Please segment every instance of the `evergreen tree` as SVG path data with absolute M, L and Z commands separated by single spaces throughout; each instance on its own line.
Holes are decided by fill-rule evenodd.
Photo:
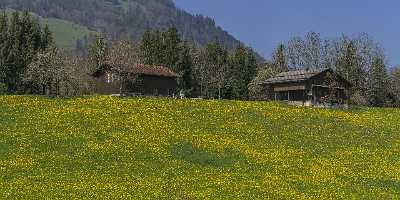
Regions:
M 280 72 L 284 72 L 289 70 L 288 64 L 287 57 L 285 53 L 286 52 L 285 47 L 283 44 L 280 44 L 275 51 L 272 58 L 273 63 L 272 64 L 275 69 Z
M 231 67 L 230 71 L 230 85 L 232 94 L 232 98 L 237 99 L 249 99 L 249 91 L 248 89 L 249 85 L 256 75 L 257 71 L 257 63 L 253 50 L 248 49 L 241 45 L 238 45 L 236 49 L 233 53 L 230 58 L 229 66 Z
M 150 31 L 146 31 L 143 35 L 140 44 L 140 50 L 142 53 L 142 55 L 141 56 L 144 63 L 142 64 L 149 64 L 149 65 L 153 64 L 153 53 L 152 49 L 153 39 L 153 33 Z
M 215 42 L 206 45 L 204 49 L 203 54 L 201 57 L 202 61 L 202 72 L 204 77 L 202 85 L 203 85 L 203 96 L 210 98 L 216 98 L 214 97 L 222 98 L 222 95 L 226 97 L 226 93 L 227 93 L 226 89 L 228 89 L 227 85 L 228 81 L 227 81 L 229 73 L 228 70 L 228 53 L 226 49 L 221 46 L 219 42 Z
M 90 45 L 89 46 L 88 62 L 90 66 L 90 71 L 95 71 L 101 69 L 105 63 L 107 58 L 108 50 L 108 48 L 106 40 L 104 36 L 102 35 L 97 35 L 95 41 Z
M 27 54 L 27 62 L 28 64 L 33 60 L 36 55 L 38 50 L 45 50 L 43 49 L 42 48 L 42 41 L 41 28 L 39 23 L 37 20 L 33 20 L 29 31 L 28 30 L 27 42 L 27 46 L 28 50 Z
M 255 52 L 251 49 L 250 48 L 246 48 L 246 66 L 245 81 L 246 87 L 247 87 L 257 74 L 257 70 L 258 66 Z M 247 93 L 248 95 L 248 92 Z
M 6 65 L 6 61 L 8 45 L 8 19 L 6 14 L 4 10 L 0 16 L 0 84 L 4 86 L 1 87 L 4 87 L 3 90 L 7 90 L 4 88 L 6 87 L 4 82 L 5 82 L 7 68 Z
M 54 46 L 54 40 L 51 32 L 48 25 L 46 24 L 42 32 L 42 37 L 41 35 L 42 41 L 42 47 L 41 45 L 42 50 L 44 50 L 49 47 L 52 46 Z
M 166 31 L 162 33 L 162 44 L 159 46 L 162 46 L 162 51 L 163 55 L 162 57 L 164 58 L 160 64 L 162 64 L 170 68 L 174 71 L 176 72 L 180 72 L 181 70 L 177 65 L 178 61 L 179 62 L 181 50 L 182 43 L 180 34 L 179 34 L 177 29 L 174 27 L 172 27 Z
M 387 84 L 386 86 L 387 77 L 386 68 L 384 62 L 381 58 L 375 58 L 371 67 L 371 71 L 370 90 L 370 102 L 372 106 L 383 106 L 385 102 L 387 90 Z
M 8 18 L 5 12 L 6 11 L 3 11 L 0 16 L 0 47 L 3 48 L 5 47 L 3 46 L 7 43 L 8 35 Z M 3 58 L 2 56 L 1 58 Z
M 29 41 L 28 35 L 30 32 L 32 25 L 32 21 L 31 16 L 28 11 L 23 11 L 21 15 L 20 22 L 20 28 L 18 34 L 19 40 L 20 38 L 21 46 L 24 47 L 28 46 Z
M 190 50 L 190 54 L 193 62 L 193 66 L 192 70 L 193 78 L 192 85 L 193 89 L 192 94 L 194 96 L 199 96 L 204 97 L 204 95 L 203 91 L 205 83 L 206 77 L 206 73 L 203 56 L 204 58 L 204 49 L 197 46 L 193 44 L 193 45 Z
M 21 50 L 22 46 L 22 42 L 20 36 L 21 30 L 21 22 L 19 12 L 14 12 L 12 15 L 10 24 L 8 32 L 8 44 L 9 42 L 8 51 L 6 57 L 6 78 L 5 82 L 10 93 L 11 92 L 16 92 L 18 88 L 17 87 L 19 80 L 19 75 L 20 69 L 23 63 L 22 58 Z
M 188 42 L 184 42 L 180 50 L 179 60 L 177 64 L 176 64 L 180 75 L 178 83 L 179 85 L 179 89 L 184 90 L 186 94 L 190 94 L 193 88 L 192 83 L 193 78 L 192 75 L 193 60 L 192 60 L 190 52 L 190 48 L 187 43 Z
M 164 47 L 162 35 L 162 33 L 158 31 L 151 32 L 153 31 L 148 31 L 146 32 L 145 32 L 142 38 L 140 45 L 140 51 L 142 55 L 143 64 L 154 65 L 163 65 L 165 56 L 164 53 L 165 52 Z
M 176 28 L 173 27 L 164 32 L 154 31 L 148 31 L 143 35 L 140 46 L 140 50 L 144 64 L 153 65 L 159 65 L 167 67 L 179 74 L 180 76 L 178 80 L 179 89 L 187 92 L 191 90 L 192 72 L 192 62 L 189 48 L 186 42 L 181 41 L 181 36 Z
M 363 80 L 365 76 L 360 63 L 360 58 L 357 52 L 358 51 L 357 47 L 353 41 L 349 41 L 341 45 L 344 47 L 342 51 L 341 56 L 338 58 L 336 67 L 339 74 L 341 75 L 353 85 L 350 91 L 350 96 L 352 99 L 353 103 L 362 104 L 366 103 L 364 92 L 364 82 Z
M 21 14 L 17 11 L 12 14 L 9 24 L 7 24 L 8 20 L 4 12 L 0 20 L 1 45 L 0 50 L 0 68 L 3 73 L 3 78 L 2 82 L 4 82 L 9 92 L 13 93 L 20 92 L 24 92 L 27 87 L 22 80 L 22 76 L 27 69 L 27 67 L 33 60 L 38 52 L 42 50 L 42 44 L 41 27 L 38 20 L 33 19 L 29 12 L 25 11 Z M 51 36 L 50 32 L 46 35 Z

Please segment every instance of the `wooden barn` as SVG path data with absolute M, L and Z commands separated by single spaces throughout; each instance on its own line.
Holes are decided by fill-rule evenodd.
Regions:
M 329 104 L 344 105 L 348 97 L 348 90 L 351 86 L 351 84 L 332 69 L 313 69 L 309 70 L 291 71 L 278 74 L 274 77 L 267 80 L 262 84 L 266 86 L 269 99 L 280 101 L 286 101 L 292 104 L 307 106 L 325 106 L 329 97 Z
M 96 93 L 104 95 L 124 95 L 164 96 L 174 96 L 177 92 L 177 79 L 178 75 L 167 67 L 146 65 L 141 64 L 130 67 L 126 67 L 121 70 L 116 70 L 107 65 L 98 70 L 93 74 L 95 85 Z

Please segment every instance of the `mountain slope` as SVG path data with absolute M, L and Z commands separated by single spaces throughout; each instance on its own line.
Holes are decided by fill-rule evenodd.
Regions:
M 228 33 L 216 25 L 214 21 L 210 18 L 199 15 L 194 16 L 176 7 L 172 0 L 66 0 L 17 0 L 0 0 L 0 8 L 9 8 L 21 10 L 27 9 L 44 17 L 57 18 L 67 20 L 100 31 L 105 31 L 115 38 L 128 35 L 135 39 L 140 38 L 143 33 L 149 29 L 165 29 L 173 25 L 177 27 L 185 39 L 201 44 L 217 40 L 224 44 L 228 49 L 232 49 L 240 42 Z
M 57 46 L 63 48 L 63 49 L 72 50 L 76 48 L 76 44 L 78 40 L 83 39 L 85 36 L 88 37 L 92 35 L 96 34 L 96 32 L 91 30 L 84 26 L 73 23 L 69 21 L 52 18 L 45 18 L 44 17 L 43 22 L 49 25 L 49 27 L 53 34 L 56 42 Z

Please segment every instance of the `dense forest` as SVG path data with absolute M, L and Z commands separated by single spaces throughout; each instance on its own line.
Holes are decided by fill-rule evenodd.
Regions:
M 0 0 L 0 9 L 8 8 L 18 10 L 27 10 L 43 17 L 57 18 L 67 20 L 90 28 L 99 32 L 107 33 L 114 39 L 128 36 L 135 40 L 139 40 L 147 30 L 165 30 L 172 26 L 176 27 L 185 40 L 201 45 L 217 40 L 225 47 L 229 50 L 233 50 L 240 42 L 216 25 L 213 19 L 199 15 L 194 16 L 176 7 L 172 0 L 67 0 L 17 0 Z M 81 43 L 86 41 L 80 41 L 79 46 L 84 46 Z

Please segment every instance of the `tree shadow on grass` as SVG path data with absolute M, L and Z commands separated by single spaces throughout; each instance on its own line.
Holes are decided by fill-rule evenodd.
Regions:
M 204 166 L 219 167 L 228 167 L 233 165 L 237 162 L 242 162 L 246 160 L 244 155 L 239 152 L 231 150 L 228 150 L 222 153 L 217 153 L 211 152 L 201 148 L 194 146 L 191 142 L 185 141 L 178 141 L 180 142 L 175 142 L 170 145 L 170 151 L 172 156 L 177 159 L 183 160 L 190 163 L 194 165 Z
M 384 190 L 388 190 L 388 189 L 396 195 L 400 195 L 400 181 L 391 179 L 377 178 L 359 178 L 344 176 L 338 176 L 339 180 L 345 181 L 355 186 L 358 186 L 367 189 L 371 190 L 376 189 Z

